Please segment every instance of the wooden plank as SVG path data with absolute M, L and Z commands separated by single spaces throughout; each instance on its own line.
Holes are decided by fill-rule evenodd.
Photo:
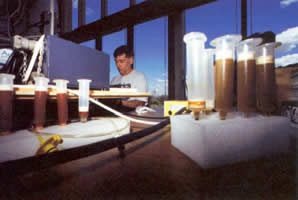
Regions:
M 164 1 L 156 0 L 148 0 L 108 16 L 104 17 L 101 19 L 83 26 L 79 27 L 71 32 L 60 35 L 63 38 L 74 42 L 79 43 L 95 39 L 98 34 L 104 35 L 119 31 L 131 25 L 135 25 L 139 24 L 171 14 L 177 12 L 187 9 L 203 5 L 217 0 L 162 0 Z
M 133 97 L 147 97 L 151 96 L 151 94 L 147 92 L 132 92 L 125 90 L 122 92 L 118 90 L 116 91 L 107 91 L 95 90 L 91 90 L 90 93 L 90 97 L 95 98 L 114 98 Z M 14 91 L 17 99 L 30 99 L 34 98 L 34 88 L 15 88 Z M 48 92 L 49 98 L 55 98 L 57 93 L 55 89 L 49 89 Z M 77 96 L 71 93 L 68 93 L 69 98 L 78 98 Z M 73 90 L 77 92 L 79 91 L 77 90 Z

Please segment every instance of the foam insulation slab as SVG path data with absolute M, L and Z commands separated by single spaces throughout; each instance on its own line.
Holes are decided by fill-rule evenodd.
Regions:
M 235 112 L 228 114 L 228 118 L 225 120 L 219 120 L 219 116 L 218 113 L 213 113 L 209 115 L 202 116 L 200 120 L 194 120 L 192 115 L 180 115 L 171 117 L 171 144 L 193 160 L 200 166 L 203 168 L 212 168 L 243 161 L 253 160 L 261 157 L 289 151 L 290 143 L 290 136 L 297 130 L 290 126 L 290 122 L 288 118 L 280 116 L 263 116 L 256 114 L 249 118 L 242 117 L 240 113 Z

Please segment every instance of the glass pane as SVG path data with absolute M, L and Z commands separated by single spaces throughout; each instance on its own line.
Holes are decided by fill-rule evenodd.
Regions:
M 91 40 L 86 42 L 80 43 L 80 45 L 85 46 L 91 48 L 95 48 L 95 40 Z
M 129 0 L 108 0 L 108 15 L 110 15 L 118 12 L 129 7 Z
M 186 17 L 186 33 L 193 32 L 203 32 L 207 37 L 207 41 L 205 44 L 205 48 L 211 48 L 210 44 L 209 46 L 210 41 L 217 37 L 227 34 L 231 34 L 240 33 L 240 25 L 238 22 L 238 28 L 236 31 L 236 23 L 235 6 L 235 1 L 227 0 L 221 0 L 188 10 L 187 9 L 185 13 Z M 241 17 L 240 10 L 238 12 L 238 17 Z M 239 6 L 240 9 L 240 5 Z
M 276 49 L 276 53 L 275 64 L 276 67 L 281 66 L 286 66 L 292 64 L 298 63 L 298 36 L 298 28 L 297 24 L 298 14 L 297 10 L 298 8 L 298 1 L 293 1 L 283 0 L 281 1 L 275 0 L 270 2 L 270 4 L 262 1 L 253 1 L 252 6 L 252 22 L 252 26 L 253 32 L 257 32 L 262 33 L 266 31 L 273 31 L 276 35 L 276 41 L 282 42 L 282 46 Z M 250 26 L 250 20 L 247 25 Z M 248 14 L 250 13 L 248 10 Z
M 78 0 L 72 0 L 72 28 L 73 30 L 77 28 L 78 26 Z
M 144 73 L 148 80 L 149 88 L 149 92 L 151 92 L 154 97 L 161 96 L 167 96 L 168 79 L 167 60 L 167 18 L 161 18 L 139 25 L 135 26 L 135 68 L 136 70 Z
M 298 28 L 297 24 L 298 14 L 297 10 L 298 8 L 298 1 L 280 0 L 272 0 L 268 5 L 268 1 L 257 1 L 247 0 L 247 34 L 250 35 L 254 33 L 263 33 L 267 31 L 272 31 L 276 36 L 276 41 L 283 42 L 282 46 L 276 49 L 276 58 L 275 62 L 276 66 L 286 66 L 290 64 L 298 63 Z M 209 42 L 217 37 L 227 34 L 241 34 L 241 1 L 222 0 L 220 1 L 213 2 L 206 5 L 194 8 L 186 11 L 186 33 L 196 31 L 205 33 L 208 39 L 205 45 L 206 48 L 210 48 Z M 236 1 L 237 3 L 237 9 L 236 6 Z
M 113 56 L 114 51 L 118 46 L 126 44 L 126 32 L 124 29 L 123 31 L 117 32 L 103 37 L 103 52 L 104 52 L 110 55 L 110 80 L 115 76 L 119 74 L 119 73 L 115 64 Z
M 146 1 L 147 0 L 136 0 L 136 4 Z
M 86 0 L 86 24 L 90 23 L 99 19 L 100 19 L 101 13 L 101 0 Z

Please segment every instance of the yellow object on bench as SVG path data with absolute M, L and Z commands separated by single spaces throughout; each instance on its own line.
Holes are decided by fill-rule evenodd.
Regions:
M 63 142 L 63 140 L 61 136 L 59 135 L 54 135 L 49 138 L 46 140 L 39 135 L 37 135 L 38 138 L 40 142 L 40 146 L 36 152 L 36 155 L 39 155 L 52 152 L 58 151 L 57 146 Z

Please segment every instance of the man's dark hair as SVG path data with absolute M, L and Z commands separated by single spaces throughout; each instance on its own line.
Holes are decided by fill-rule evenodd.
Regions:
M 132 49 L 131 49 L 127 46 L 125 45 L 121 45 L 123 46 L 120 46 L 116 49 L 115 50 L 113 54 L 114 58 L 123 54 L 125 54 L 127 58 L 133 57 L 134 56 L 133 53 Z

